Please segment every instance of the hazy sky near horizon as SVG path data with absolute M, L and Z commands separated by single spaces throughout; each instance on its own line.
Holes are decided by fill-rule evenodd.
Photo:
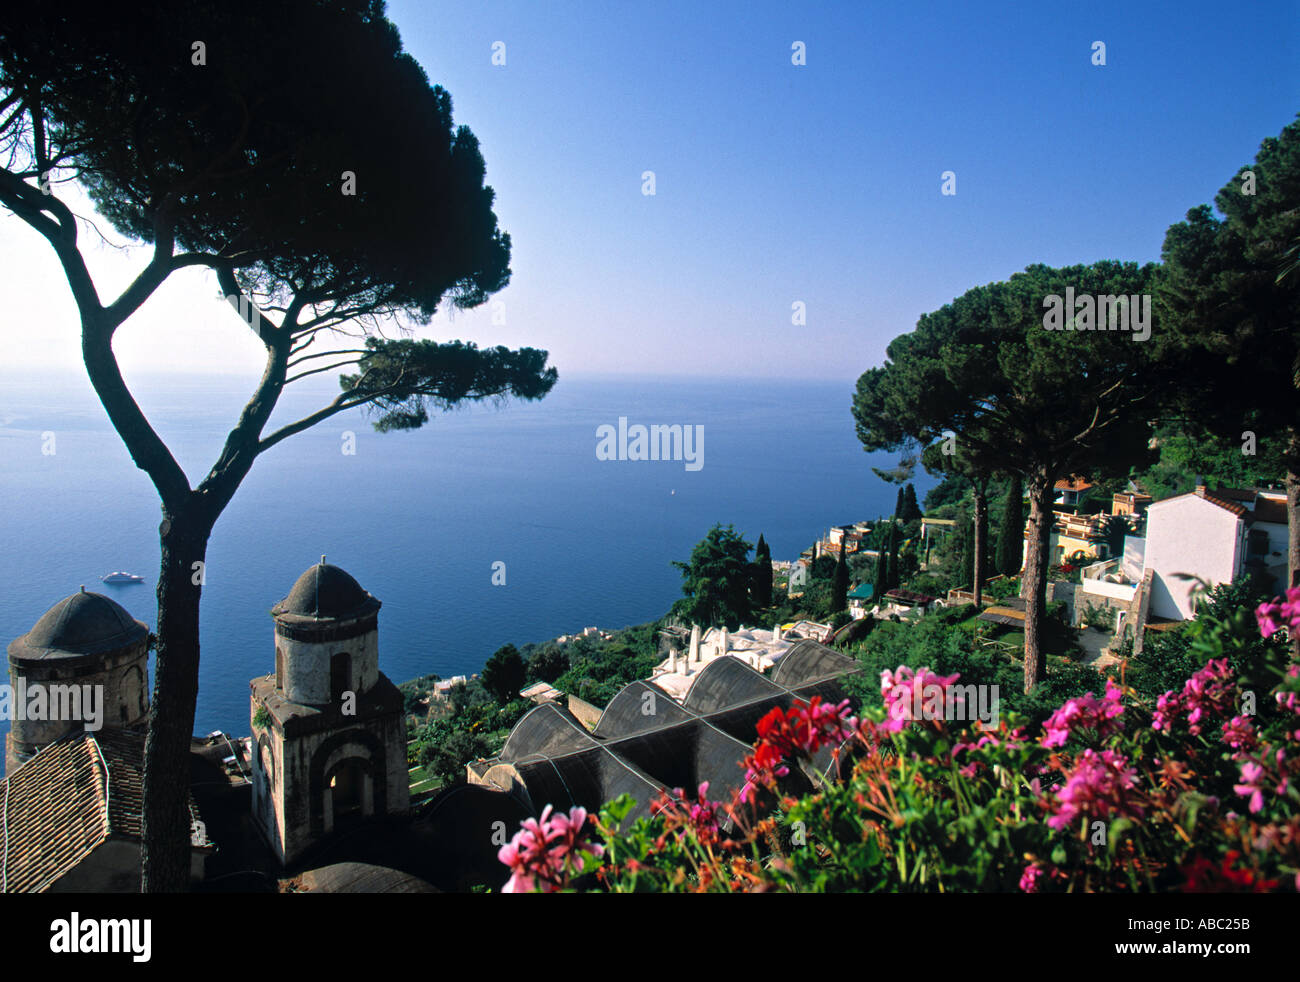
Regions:
M 450 318 L 440 313 L 420 336 L 546 348 L 559 372 L 853 378 L 882 360 L 887 342 L 959 294 L 1038 262 L 1061 265 L 1105 259 L 1157 261 L 1166 227 L 1213 194 L 1300 110 L 1300 2 L 1265 0 L 1234 11 L 1205 1 L 1169 4 L 832 4 L 797 12 L 778 2 L 629 4 L 502 2 L 451 4 L 391 0 L 388 12 L 409 51 L 452 96 L 456 121 L 470 126 L 481 142 L 501 226 L 513 236 L 512 283 L 498 295 L 505 324 L 493 324 L 493 304 Z M 124 371 L 207 371 L 258 375 L 262 348 L 217 293 L 214 277 L 191 269 L 175 275 L 119 332 L 115 346 Z M 0 209 L 1 367 L 81 370 L 76 311 L 51 248 L 19 220 Z M 83 227 L 81 239 L 104 298 L 114 295 L 149 258 L 147 246 L 123 252 L 93 245 L 97 234 Z M 942 173 L 955 171 L 957 195 L 941 195 Z M 1096 40 L 1106 42 L 1106 66 L 1090 63 Z M 806 325 L 791 324 L 794 302 L 806 304 Z M 790 63 L 796 41 L 806 45 L 806 66 Z M 655 195 L 642 194 L 644 171 L 655 172 Z M 78 214 L 93 215 L 85 198 L 68 196 Z M 505 43 L 505 65 L 491 62 L 497 41 Z M 401 133 L 376 133 L 400 147 Z

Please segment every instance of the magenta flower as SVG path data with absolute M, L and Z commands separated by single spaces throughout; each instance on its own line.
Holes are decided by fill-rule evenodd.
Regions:
M 1099 702 L 1091 691 L 1081 697 L 1070 699 L 1044 723 L 1045 735 L 1041 744 L 1046 748 L 1065 746 L 1072 732 L 1094 730 L 1103 738 L 1119 731 L 1122 727 L 1117 718 L 1123 714 L 1122 689 L 1111 680 L 1107 678 L 1105 696 Z
M 982 749 L 986 746 L 1001 747 L 1012 751 L 1020 749 L 1027 741 L 1022 727 L 1008 733 L 1001 741 L 990 733 L 983 733 L 976 741 L 968 743 L 956 743 L 951 752 L 954 759 L 959 752 Z M 967 773 L 964 768 L 961 773 Z
M 1057 794 L 1058 802 L 1056 812 L 1047 820 L 1050 827 L 1059 830 L 1071 827 L 1080 817 L 1103 818 L 1115 816 L 1141 817 L 1144 810 L 1132 791 L 1136 784 L 1136 771 L 1128 767 L 1128 759 L 1107 749 L 1099 755 L 1087 748 L 1077 760 L 1073 771 L 1067 774 L 1065 784 Z
M 566 885 L 570 876 L 580 874 L 586 866 L 586 854 L 598 859 L 604 852 L 603 846 L 586 840 L 584 829 L 589 814 L 580 806 L 573 807 L 568 814 L 561 812 L 552 816 L 552 805 L 546 805 L 539 819 L 526 818 L 512 841 L 501 848 L 497 858 L 512 870 L 512 876 L 503 889 L 506 894 L 535 891 L 554 892 Z
M 1031 863 L 1025 867 L 1019 882 L 1019 886 L 1022 891 L 1028 893 L 1036 893 L 1038 890 L 1038 882 L 1044 875 L 1044 870 L 1037 864 Z
M 925 667 L 913 671 L 909 666 L 901 666 L 894 672 L 886 670 L 881 673 L 881 690 L 885 703 L 888 719 L 880 728 L 889 733 L 898 733 L 905 729 L 909 723 L 922 720 L 942 720 L 948 718 L 947 712 L 963 699 L 955 693 L 949 694 L 949 688 L 961 677 L 957 673 L 946 677 L 935 674 Z
M 1300 627 L 1300 586 L 1288 589 L 1285 598 L 1279 597 L 1273 601 L 1260 604 L 1256 609 L 1255 614 L 1262 636 L 1267 639 L 1282 628 L 1286 628 L 1291 637 Z
M 719 801 L 712 801 L 707 798 L 709 782 L 702 782 L 698 788 L 698 800 L 692 803 L 686 797 L 682 788 L 674 789 L 671 797 L 661 793 L 661 797 L 651 805 L 651 814 L 663 814 L 666 829 L 685 829 L 690 831 L 702 845 L 711 845 L 720 841 L 722 836 L 719 815 L 725 811 L 725 805 Z
M 1153 728 L 1159 731 L 1170 732 L 1174 721 L 1181 709 L 1179 697 L 1170 689 L 1157 699 L 1157 707 L 1153 715 Z
M 1190 733 L 1200 735 L 1202 721 L 1210 714 L 1225 716 L 1234 708 L 1235 692 L 1232 670 L 1225 658 L 1210 661 L 1185 682 L 1182 693 L 1177 695 L 1171 690 L 1159 697 L 1153 719 L 1153 728 L 1169 732 L 1175 719 L 1186 711 Z
M 1253 749 L 1257 742 L 1257 738 L 1250 717 L 1239 715 L 1224 723 L 1222 729 L 1222 740 L 1235 750 L 1246 751 Z
M 1241 776 L 1244 782 L 1234 785 L 1234 791 L 1243 796 L 1249 796 L 1249 811 L 1253 814 L 1257 813 L 1263 808 L 1263 785 L 1262 781 L 1264 772 L 1262 765 L 1252 761 L 1246 761 L 1241 764 Z

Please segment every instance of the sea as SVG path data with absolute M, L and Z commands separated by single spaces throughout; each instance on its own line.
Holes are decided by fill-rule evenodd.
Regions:
M 681 594 L 682 574 L 675 568 L 716 523 L 732 525 L 753 544 L 763 534 L 775 559 L 793 560 L 829 527 L 892 513 L 898 491 L 871 471 L 896 465 L 897 455 L 864 453 L 850 415 L 854 381 L 573 376 L 563 377 L 543 401 L 476 405 L 443 413 L 418 430 L 379 434 L 361 409 L 347 412 L 289 438 L 262 454 L 216 526 L 208 550 L 201 610 L 201 673 L 195 731 L 248 732 L 248 681 L 274 671 L 272 607 L 322 554 L 379 599 L 380 667 L 395 683 L 434 672 L 443 678 L 476 672 L 501 645 L 544 641 L 591 626 L 610 630 L 659 618 Z M 49 607 L 81 587 L 109 595 L 151 628 L 156 624 L 159 500 L 148 475 L 135 467 L 84 374 L 8 373 L 0 374 L 0 645 L 26 633 Z M 141 375 L 127 377 L 137 401 L 195 485 L 216 457 L 255 381 L 229 376 Z M 600 427 L 618 429 L 621 416 L 632 438 L 637 425 L 680 425 L 703 437 L 691 460 L 637 460 L 598 449 Z M 339 391 L 326 375 L 289 386 L 266 432 L 324 405 Z M 144 576 L 142 584 L 106 586 L 100 578 L 118 569 Z M 915 482 L 920 496 L 936 482 L 921 473 Z

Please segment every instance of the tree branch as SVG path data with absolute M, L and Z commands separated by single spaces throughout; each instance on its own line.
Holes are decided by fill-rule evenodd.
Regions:
M 333 355 L 354 354 L 363 354 L 367 353 L 367 349 L 336 349 L 330 351 L 320 352 L 310 355 L 306 355 L 296 358 L 292 357 L 293 352 L 291 352 L 291 359 L 288 367 L 293 368 L 298 364 L 305 361 Z
M 285 339 L 292 335 L 281 331 L 241 289 L 234 276 L 233 267 L 227 261 L 213 266 L 217 274 L 218 282 L 226 297 L 239 297 L 241 306 L 246 301 L 250 315 L 246 322 L 263 343 L 269 352 L 278 346 L 282 335 Z M 241 320 L 245 312 L 240 309 Z M 287 349 L 284 356 L 287 362 Z M 285 323 L 291 323 L 287 317 Z
M 165 215 L 166 204 L 157 211 L 154 225 L 155 243 L 153 258 L 137 277 L 107 309 L 113 331 L 141 306 L 158 288 L 172 272 L 188 266 L 211 265 L 218 257 L 199 253 L 186 253 L 174 256 L 174 225 Z
M 96 289 L 76 245 L 77 233 L 76 219 L 64 203 L 52 195 L 47 195 L 32 187 L 7 170 L 0 170 L 0 200 L 15 214 L 44 236 L 50 243 L 60 261 L 85 325 L 89 316 L 96 321 L 102 309 Z M 56 215 L 55 220 L 45 216 L 47 211 Z
M 121 437 L 137 467 L 148 474 L 158 491 L 165 509 L 176 511 L 184 506 L 191 492 L 185 473 L 142 413 L 123 380 L 111 346 L 112 331 L 95 324 L 94 320 L 102 314 L 82 315 L 82 351 L 89 378 L 114 427 Z
M 361 359 L 357 358 L 322 367 L 308 371 L 302 372 L 286 380 L 286 385 L 312 375 L 328 372 L 359 363 Z
M 349 394 L 361 388 L 366 378 L 371 373 L 368 369 L 358 379 L 352 390 L 342 393 L 329 405 L 295 422 L 282 427 L 261 441 L 258 450 L 259 454 L 286 438 L 311 427 L 321 421 L 348 409 L 365 404 L 396 390 L 402 381 L 405 374 L 403 369 L 393 383 L 383 389 L 370 393 L 363 397 L 349 400 Z

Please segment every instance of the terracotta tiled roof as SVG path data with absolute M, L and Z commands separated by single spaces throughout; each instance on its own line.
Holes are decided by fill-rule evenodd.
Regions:
M 75 733 L 47 746 L 4 779 L 0 802 L 0 888 L 9 892 L 43 892 L 109 837 L 141 838 L 144 733 L 105 729 L 95 734 Z M 191 798 L 191 815 L 197 818 L 197 810 Z
M 1228 511 L 1238 517 L 1248 515 L 1248 509 L 1243 505 L 1206 491 L 1202 488 L 1198 488 L 1194 493 L 1199 497 Z
M 1073 480 L 1059 480 L 1054 484 L 1054 489 L 1060 491 L 1082 491 L 1093 487 L 1092 483 L 1083 479 L 1075 479 Z
M 1217 487 L 1207 491 L 1197 490 L 1197 494 L 1211 502 L 1227 508 L 1239 517 L 1250 516 L 1256 521 L 1283 524 L 1288 523 L 1286 501 L 1264 496 L 1254 489 L 1244 489 Z

